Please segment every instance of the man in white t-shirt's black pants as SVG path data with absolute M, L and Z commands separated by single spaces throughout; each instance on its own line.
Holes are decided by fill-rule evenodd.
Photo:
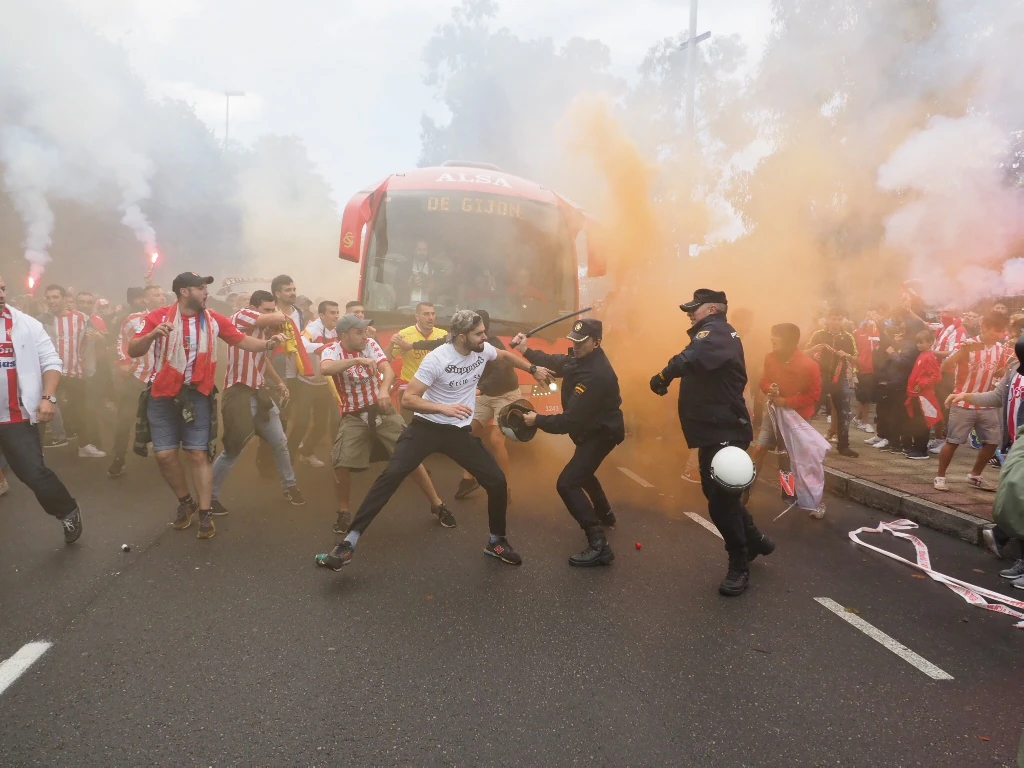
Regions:
M 403 480 L 432 453 L 443 453 L 476 477 L 488 496 L 489 541 L 484 552 L 514 566 L 523 561 L 506 539 L 507 482 L 504 473 L 480 440 L 471 433 L 477 384 L 487 362 L 500 358 L 510 360 L 516 368 L 528 371 L 543 384 L 551 380 L 551 371 L 530 364 L 522 358 L 488 344 L 482 318 L 471 310 L 461 310 L 452 317 L 450 328 L 451 342 L 431 352 L 425 357 L 403 396 L 403 406 L 414 412 L 413 420 L 398 440 L 388 465 L 366 495 L 344 540 L 338 543 L 330 554 L 316 556 L 316 563 L 336 571 L 351 561 L 356 544 L 373 519 L 388 502 Z

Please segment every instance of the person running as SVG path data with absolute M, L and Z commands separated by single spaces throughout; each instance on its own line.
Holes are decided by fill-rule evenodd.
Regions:
M 946 442 L 939 455 L 939 467 L 933 483 L 935 490 L 947 491 L 946 472 L 958 447 L 970 441 L 970 433 L 974 429 L 982 444 L 967 480 L 968 484 L 979 489 L 994 492 L 996 488 L 982 477 L 982 472 L 993 456 L 1001 438 L 1000 412 L 998 408 L 975 405 L 965 398 L 946 399 L 950 406 Z M 1001 313 L 991 313 L 982 320 L 980 337 L 963 342 L 954 353 L 945 359 L 941 367 L 943 372 L 955 371 L 955 383 L 954 396 L 988 392 L 1007 366 L 1006 352 L 1001 340 L 1009 324 L 1007 316 Z
M 336 340 L 322 351 L 320 370 L 332 379 L 341 418 L 332 454 L 335 477 L 335 491 L 338 508 L 333 532 L 340 535 L 347 533 L 350 522 L 351 473 L 365 471 L 371 462 L 375 443 L 379 443 L 390 457 L 406 424 L 394 408 L 389 395 L 396 376 L 380 345 L 366 336 L 370 321 L 347 313 L 337 323 L 335 334 Z M 413 471 L 413 478 L 430 503 L 431 512 L 445 528 L 456 528 L 456 520 L 437 493 L 425 468 L 421 464 Z
M 212 515 L 226 515 L 228 511 L 219 500 L 223 484 L 250 439 L 257 433 L 271 448 L 285 498 L 295 507 L 306 504 L 297 484 L 278 407 L 264 386 L 264 370 L 266 366 L 266 351 L 247 351 L 239 347 L 229 347 L 227 353 L 227 370 L 222 406 L 224 426 L 223 449 L 213 464 Z M 274 296 L 267 291 L 257 290 L 251 294 L 249 308 L 235 312 L 230 319 L 235 328 L 247 336 L 264 342 L 268 342 L 268 329 L 281 326 L 287 319 L 277 310 Z M 287 393 L 287 386 L 274 372 L 270 374 L 280 394 Z
M 194 273 L 181 273 L 173 280 L 172 289 L 177 302 L 148 313 L 142 327 L 129 344 L 128 355 L 134 358 L 143 357 L 154 345 L 154 365 L 145 412 L 154 452 L 162 475 L 178 500 L 178 508 L 172 526 L 175 530 L 188 530 L 197 511 L 199 516 L 198 539 L 211 539 L 216 533 L 212 517 L 213 459 L 217 406 L 214 392 L 218 337 L 228 344 L 250 352 L 270 352 L 282 341 L 280 336 L 265 340 L 245 335 L 224 316 L 206 309 L 208 288 L 215 278 Z M 184 449 L 190 465 L 198 499 L 192 498 L 179 455 L 179 448 Z
M 329 554 L 316 555 L 316 564 L 336 571 L 350 563 L 359 540 L 374 518 L 389 501 L 403 480 L 432 453 L 442 453 L 470 472 L 487 491 L 490 536 L 484 552 L 508 564 L 521 565 L 522 559 L 506 539 L 507 481 L 495 459 L 471 433 L 477 385 L 486 362 L 503 357 L 512 359 L 516 368 L 529 371 L 539 382 L 548 383 L 552 373 L 505 351 L 499 351 L 487 343 L 482 318 L 471 310 L 460 310 L 451 319 L 451 342 L 427 354 L 419 366 L 403 397 L 403 406 L 416 414 L 397 442 L 387 468 L 377 479 L 364 499 L 346 536 Z
M 49 312 L 39 318 L 43 324 L 52 326 L 51 337 L 64 366 L 60 394 L 64 402 L 63 413 L 66 426 L 79 436 L 78 456 L 82 458 L 103 458 L 107 455 L 97 447 L 98 440 L 95 416 L 89 402 L 85 379 L 83 355 L 88 327 L 88 317 L 76 309 L 68 307 L 68 292 L 61 286 L 53 284 L 46 288 L 45 297 Z
M 297 402 L 294 414 L 294 422 L 289 440 L 289 452 L 297 453 L 299 462 L 313 468 L 321 468 L 326 465 L 315 454 L 315 450 L 326 434 L 331 422 L 331 413 L 334 399 L 327 380 L 319 370 L 320 353 L 334 342 L 337 337 L 335 329 L 340 316 L 339 303 L 325 300 L 317 306 L 317 317 L 307 324 L 301 335 L 301 340 L 312 363 L 313 371 L 312 376 L 301 376 L 299 380 L 303 384 L 304 396 Z
M 117 365 L 115 371 L 118 387 L 117 412 L 113 442 L 114 457 L 107 474 L 112 478 L 119 477 L 123 473 L 131 433 L 134 428 L 139 407 L 139 400 L 151 375 L 155 361 L 152 347 L 144 356 L 133 359 L 128 354 L 128 347 L 133 337 L 142 330 L 147 313 L 159 308 L 163 298 L 161 290 L 152 284 L 144 289 L 129 289 L 128 299 L 134 310 L 121 323 L 116 345 Z
M 57 400 L 56 394 L 62 373 L 63 363 L 45 329 L 39 321 L 6 304 L 6 282 L 0 277 L 0 370 L 4 385 L 0 387 L 0 449 L 12 473 L 31 490 L 44 511 L 62 523 L 65 543 L 72 544 L 81 536 L 83 528 L 80 507 L 54 472 L 45 465 L 38 424 L 48 422 L 54 416 Z

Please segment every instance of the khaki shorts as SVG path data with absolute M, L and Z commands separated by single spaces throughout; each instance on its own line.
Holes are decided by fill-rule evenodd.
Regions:
M 496 418 L 499 412 L 506 406 L 517 401 L 522 398 L 521 391 L 517 389 L 498 396 L 489 396 L 481 394 L 476 397 L 475 405 L 474 420 L 485 426 L 490 425 Z
M 348 414 L 342 417 L 332 452 L 332 462 L 334 467 L 341 467 L 356 470 L 363 470 L 369 467 L 373 444 L 368 424 L 358 415 Z M 406 425 L 399 414 L 393 412 L 382 416 L 382 422 L 376 429 L 377 438 L 389 456 L 394 452 L 395 445 Z
M 972 429 L 976 432 L 981 443 L 988 445 L 998 445 L 1002 437 L 1001 410 L 997 408 L 983 409 L 969 409 L 954 405 L 950 410 L 947 428 L 946 442 L 958 445 L 962 445 L 969 442 Z

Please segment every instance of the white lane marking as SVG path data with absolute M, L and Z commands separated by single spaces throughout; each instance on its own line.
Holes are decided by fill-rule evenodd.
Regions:
M 829 598 L 818 597 L 814 600 L 822 605 L 845 621 L 852 625 L 925 674 L 936 680 L 953 680 L 954 678 L 943 670 L 912 651 L 891 637 L 856 615 L 846 611 L 843 606 Z
M 12 684 L 35 662 L 51 647 L 52 643 L 44 641 L 39 641 L 26 644 L 11 657 L 0 664 L 0 695 Z
M 643 487 L 648 488 L 654 488 L 655 486 L 627 468 L 621 466 L 617 468 L 628 477 L 636 482 Z
M 701 515 L 691 512 L 685 512 L 684 514 L 695 522 L 703 527 L 716 536 L 721 539 L 723 538 L 721 534 L 713 524 Z

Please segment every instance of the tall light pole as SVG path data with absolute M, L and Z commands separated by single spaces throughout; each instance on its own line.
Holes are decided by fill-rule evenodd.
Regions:
M 230 103 L 230 98 L 235 97 L 244 97 L 246 94 L 240 91 L 226 91 L 224 93 L 226 102 L 225 107 L 225 129 L 224 146 L 227 146 L 229 138 Z
M 697 44 L 706 40 L 710 37 L 710 32 L 706 32 L 698 36 L 697 31 L 698 9 L 698 0 L 690 0 L 690 14 L 688 38 L 680 47 L 687 51 L 687 67 L 686 132 L 691 145 L 695 145 L 695 97 L 697 73 Z

